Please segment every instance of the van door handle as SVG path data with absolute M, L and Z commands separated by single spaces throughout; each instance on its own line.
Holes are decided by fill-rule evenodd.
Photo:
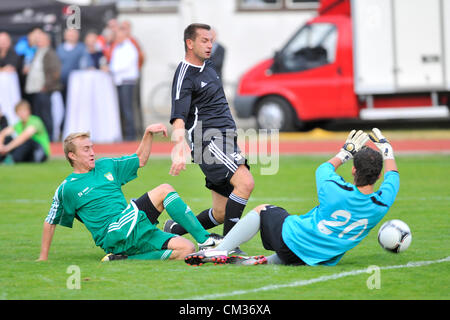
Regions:
M 440 60 L 440 56 L 436 54 L 432 54 L 428 55 L 422 55 L 421 57 L 422 63 L 439 63 Z

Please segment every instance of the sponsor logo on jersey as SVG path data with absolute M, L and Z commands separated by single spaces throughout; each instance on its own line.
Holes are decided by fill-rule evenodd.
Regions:
M 78 196 L 81 197 L 84 195 L 88 194 L 88 193 L 94 189 L 93 187 L 86 187 L 85 189 L 80 192 L 78 192 Z
M 104 175 L 106 179 L 108 179 L 110 181 L 114 181 L 114 179 L 113 175 L 109 172 Z

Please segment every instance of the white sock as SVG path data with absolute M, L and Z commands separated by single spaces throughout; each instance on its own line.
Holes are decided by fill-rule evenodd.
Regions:
M 284 264 L 284 263 L 279 257 L 276 253 L 274 254 L 273 254 L 267 257 L 267 264 Z
M 236 224 L 227 234 L 219 245 L 214 249 L 219 250 L 226 250 L 227 252 L 233 250 L 241 244 L 246 242 L 253 238 L 260 229 L 260 215 L 255 211 L 253 210 L 248 213 L 241 219 Z

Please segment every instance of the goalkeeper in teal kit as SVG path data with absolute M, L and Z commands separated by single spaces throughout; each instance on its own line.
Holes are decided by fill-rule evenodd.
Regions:
M 260 264 L 313 265 L 336 265 L 346 252 L 358 245 L 386 214 L 394 201 L 399 189 L 399 175 L 394 158 L 392 147 L 378 129 L 374 128 L 370 134 L 354 130 L 350 133 L 343 147 L 338 154 L 319 166 L 316 171 L 316 186 L 319 205 L 303 215 L 291 215 L 283 208 L 267 204 L 260 205 L 245 215 L 224 238 L 215 249 L 205 250 L 190 254 L 185 258 L 186 264 L 195 265 L 211 261 L 218 263 L 229 263 L 249 265 Z M 238 257 L 228 257 L 229 251 L 252 238 L 259 230 L 264 249 L 275 251 L 272 256 Z M 354 177 L 353 183 L 346 182 L 335 170 L 348 160 L 353 158 L 352 173 Z M 374 185 L 381 175 L 384 163 L 384 180 L 378 190 L 374 190 Z M 364 145 L 370 138 L 381 152 Z
M 140 144 L 135 154 L 116 158 L 103 158 L 95 160 L 93 146 L 88 133 L 71 133 L 64 141 L 65 156 L 73 168 L 73 172 L 56 189 L 51 207 L 44 223 L 40 256 L 38 260 L 47 260 L 56 225 L 71 227 L 75 218 L 81 221 L 90 232 L 96 245 L 102 248 L 107 254 L 101 261 L 125 259 L 159 260 L 174 259 L 182 259 L 186 255 L 195 251 L 194 243 L 185 238 L 164 232 L 157 228 L 159 214 L 165 209 L 172 219 L 183 225 L 198 243 L 199 248 L 217 245 L 221 237 L 208 232 L 203 228 L 189 208 L 170 185 L 163 184 L 143 194 L 140 198 L 127 202 L 121 189 L 124 184 L 136 178 L 138 169 L 147 163 L 151 150 L 153 134 L 162 133 L 167 137 L 167 130 L 163 124 L 154 124 L 147 127 Z

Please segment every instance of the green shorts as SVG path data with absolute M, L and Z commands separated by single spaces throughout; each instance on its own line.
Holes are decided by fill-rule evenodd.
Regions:
M 164 232 L 157 228 L 156 224 L 152 224 L 144 212 L 139 210 L 132 201 L 125 210 L 110 224 L 102 246 L 106 253 L 134 255 L 151 251 L 162 250 L 167 241 L 177 235 Z

